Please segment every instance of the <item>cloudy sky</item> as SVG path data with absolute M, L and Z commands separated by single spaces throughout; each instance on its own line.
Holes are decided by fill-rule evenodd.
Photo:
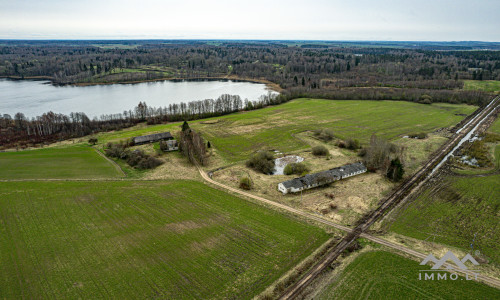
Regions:
M 249 1 L 227 0 L 60 0 L 0 0 L 0 39 L 105 39 L 134 38 L 149 39 L 295 39 L 322 40 L 369 40 L 462 41 L 466 40 L 483 41 L 500 41 L 500 0 L 366 0 L 349 1 L 345 0 L 255 0 Z

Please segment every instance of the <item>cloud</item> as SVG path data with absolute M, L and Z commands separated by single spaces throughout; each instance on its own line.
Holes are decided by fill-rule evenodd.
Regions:
M 500 20 L 494 13 L 500 9 L 500 1 L 484 0 L 479 6 L 476 2 L 460 0 L 455 1 L 443 0 L 400 1 L 388 0 L 371 1 L 361 0 L 354 2 L 334 0 L 321 0 L 299 1 L 295 0 L 213 1 L 190 0 L 178 1 L 143 0 L 73 1 L 51 0 L 39 1 L 21 0 L 13 1 L 0 0 L 0 38 L 173 38 L 225 38 L 258 39 L 395 40 L 473 40 L 500 41 Z

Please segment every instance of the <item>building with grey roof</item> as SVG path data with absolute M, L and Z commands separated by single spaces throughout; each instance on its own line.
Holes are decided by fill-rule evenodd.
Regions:
M 292 179 L 278 184 L 278 190 L 285 194 L 292 192 L 292 193 L 299 192 L 303 190 L 309 189 L 328 184 L 333 182 L 339 180 L 360 174 L 364 173 L 368 170 L 362 163 L 358 162 L 327 170 L 312 174 L 308 174 L 304 176 Z
M 150 143 L 163 140 L 170 140 L 174 139 L 170 132 L 165 132 L 161 133 L 157 133 L 149 135 L 134 137 L 133 140 L 134 144 L 137 145 L 148 143 Z

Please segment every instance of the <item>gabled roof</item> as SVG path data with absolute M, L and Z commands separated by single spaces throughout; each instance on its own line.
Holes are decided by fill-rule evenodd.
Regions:
M 333 182 L 333 181 L 338 180 L 342 177 L 360 171 L 365 171 L 368 169 L 361 163 L 354 163 L 316 173 L 307 175 L 290 180 L 282 182 L 285 188 L 300 188 L 315 185 L 320 185 Z
M 159 133 L 148 135 L 136 137 L 133 138 L 134 143 L 138 144 L 139 143 L 144 143 L 156 141 L 164 139 L 173 139 L 173 136 L 169 133 L 171 132 L 162 132 L 164 133 Z

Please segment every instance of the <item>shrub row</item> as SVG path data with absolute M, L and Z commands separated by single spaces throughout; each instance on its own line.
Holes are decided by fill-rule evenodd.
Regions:
M 134 150 L 132 151 L 128 149 L 128 143 L 108 143 L 105 153 L 108 157 L 111 157 L 125 160 L 130 166 L 135 167 L 139 169 L 152 169 L 164 163 L 162 161 L 156 158 L 145 153 L 141 150 Z

